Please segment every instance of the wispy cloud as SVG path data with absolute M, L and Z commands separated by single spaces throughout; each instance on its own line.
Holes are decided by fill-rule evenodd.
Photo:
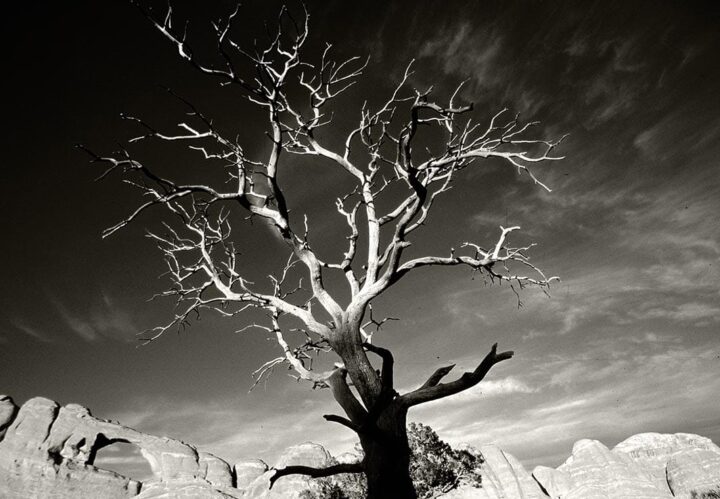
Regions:
M 433 57 L 443 62 L 445 72 L 451 74 L 462 72 L 465 77 L 472 76 L 471 85 L 482 88 L 493 87 L 499 83 L 501 77 L 498 73 L 496 63 L 502 52 L 503 38 L 498 32 L 491 33 L 486 30 L 477 30 L 469 23 L 463 23 L 458 26 L 447 26 L 438 32 L 437 36 L 433 39 L 427 40 L 420 49 L 419 57 Z M 466 74 L 470 70 L 474 71 L 472 75 Z
M 38 341 L 42 342 L 49 343 L 53 341 L 48 335 L 42 332 L 38 329 L 27 324 L 21 320 L 17 319 L 12 321 L 13 326 L 18 330 L 28 336 Z M 2 341 L 1 337 L 0 341 Z
M 86 306 L 88 308 L 82 312 L 72 311 L 58 299 L 54 298 L 52 300 L 56 310 L 67 327 L 80 338 L 89 342 L 94 342 L 103 339 L 110 339 L 122 341 L 133 341 L 137 329 L 129 313 L 123 310 L 106 294 L 101 294 L 102 301 Z

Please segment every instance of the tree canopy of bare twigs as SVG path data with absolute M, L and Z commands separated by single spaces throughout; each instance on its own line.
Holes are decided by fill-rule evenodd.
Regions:
M 393 385 L 394 360 L 390 351 L 373 343 L 372 332 L 385 322 L 372 316 L 371 303 L 406 276 L 427 267 L 468 267 L 495 282 L 507 282 L 517 289 L 530 284 L 545 289 L 557 278 L 546 276 L 527 256 L 531 246 L 514 247 L 509 240 L 520 227 L 498 227 L 496 240 L 467 242 L 442 254 L 407 257 L 405 252 L 435 206 L 467 168 L 481 168 L 485 159 L 496 158 L 547 191 L 534 168 L 562 158 L 554 151 L 561 140 L 535 137 L 536 122 L 523 122 L 503 109 L 488 118 L 474 116 L 472 103 L 462 102 L 462 83 L 447 97 L 438 96 L 432 88 L 416 88 L 411 84 L 415 64 L 411 61 L 386 99 L 378 105 L 362 105 L 340 148 L 323 141 L 322 130 L 334 126 L 334 105 L 369 68 L 368 60 L 357 57 L 335 62 L 328 44 L 317 61 L 303 58 L 310 18 L 305 10 L 297 16 L 284 7 L 266 41 L 247 48 L 233 40 L 239 9 L 213 26 L 217 60 L 207 61 L 196 55 L 181 26 L 177 27 L 171 7 L 163 17 L 145 13 L 156 29 L 174 45 L 181 58 L 223 86 L 237 87 L 252 106 L 257 106 L 265 116 L 263 140 L 269 142 L 267 157 L 250 157 L 232 132 L 222 130 L 196 106 L 180 98 L 188 113 L 175 130 L 160 130 L 138 117 L 124 116 L 142 131 L 130 143 L 151 140 L 184 144 L 198 160 L 225 166 L 225 184 L 183 183 L 132 156 L 128 148 L 104 157 L 82 146 L 104 169 L 99 179 L 118 172 L 141 193 L 143 201 L 126 217 L 103 233 L 106 238 L 152 209 L 164 209 L 171 215 L 163 229 L 148 234 L 164 255 L 172 285 L 163 294 L 177 299 L 177 314 L 144 337 L 146 344 L 208 310 L 233 318 L 252 308 L 266 311 L 268 322 L 245 325 L 266 331 L 277 342 L 278 355 L 255 370 L 256 384 L 281 365 L 292 367 L 298 378 L 331 390 L 346 416 L 327 415 L 325 419 L 343 424 L 358 433 L 366 455 L 364 462 L 329 470 L 292 468 L 278 471 L 274 479 L 293 472 L 318 476 L 360 470 L 368 475 L 370 496 L 386 497 L 387 480 L 374 478 L 390 456 L 408 451 L 404 416 L 410 407 L 458 393 L 480 382 L 493 365 L 514 355 L 492 348 L 476 369 L 451 382 L 441 383 L 453 366 L 440 368 L 415 390 L 400 395 Z M 338 194 L 335 214 L 346 225 L 345 250 L 334 259 L 322 259 L 316 247 L 324 238 L 315 236 L 306 218 L 290 210 L 285 195 L 294 186 L 283 182 L 283 172 L 296 155 L 308 156 L 328 169 L 340 170 L 353 184 L 352 190 Z M 284 242 L 288 255 L 285 266 L 269 277 L 270 285 L 253 283 L 240 270 L 240 256 L 233 243 L 234 220 L 249 216 L 262 221 Z M 318 372 L 312 368 L 312 360 L 318 352 L 333 352 L 339 357 L 334 369 Z M 330 273 L 343 276 L 350 300 L 341 300 L 325 284 Z M 413 497 L 407 486 L 394 490 L 392 497 Z M 366 353 L 378 355 L 383 367 L 376 371 Z M 290 318 L 297 327 L 283 327 Z

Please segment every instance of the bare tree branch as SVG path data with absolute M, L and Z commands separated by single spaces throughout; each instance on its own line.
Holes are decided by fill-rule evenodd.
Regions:
M 281 367 L 317 388 L 329 388 L 346 415 L 325 415 L 325 419 L 348 427 L 368 441 L 395 447 L 398 457 L 407 458 L 407 440 L 403 430 L 408 407 L 456 394 L 479 383 L 494 365 L 512 357 L 513 352 L 498 352 L 495 344 L 476 369 L 451 382 L 441 383 L 454 366 L 440 367 L 417 389 L 401 396 L 394 389 L 394 357 L 388 349 L 373 344 L 372 337 L 391 317 L 375 320 L 371 303 L 407 275 L 422 268 L 464 266 L 496 282 L 508 282 L 514 292 L 529 284 L 545 291 L 557 277 L 547 275 L 527 256 L 533 244 L 514 246 L 508 240 L 520 227 L 501 227 L 499 236 L 488 244 L 472 240 L 440 257 L 417 248 L 410 257 L 407 251 L 444 196 L 451 196 L 453 184 L 470 166 L 479 168 L 489 160 L 508 166 L 549 192 L 537 168 L 561 159 L 555 150 L 564 138 L 545 139 L 537 121 L 522 121 L 503 109 L 488 120 L 476 121 L 472 102 L 462 102 L 463 81 L 448 99 L 438 99 L 432 87 L 421 89 L 412 86 L 414 60 L 409 63 L 388 98 L 376 105 L 364 103 L 355 124 L 341 131 L 342 143 L 334 145 L 322 131 L 326 127 L 340 128 L 334 113 L 344 112 L 337 98 L 351 91 L 368 66 L 368 60 L 354 56 L 334 62 L 330 44 L 312 61 L 302 54 L 308 35 L 309 15 L 302 4 L 302 19 L 283 6 L 265 40 L 247 48 L 233 39 L 233 23 L 242 18 L 237 8 L 211 28 L 216 55 L 206 58 L 194 49 L 170 6 L 160 18 L 141 8 L 153 25 L 195 69 L 218 80 L 222 86 L 239 87 L 248 107 L 262 110 L 265 147 L 243 147 L 236 130 L 228 132 L 178 95 L 188 113 L 169 130 L 160 129 L 138 117 L 122 116 L 141 131 L 116 153 L 103 156 L 79 145 L 101 169 L 98 180 L 117 174 L 141 195 L 133 211 L 103 233 L 106 238 L 148 212 L 162 207 L 169 219 L 146 235 L 163 253 L 171 286 L 159 296 L 174 297 L 177 309 L 170 321 L 149 331 L 142 342 L 154 341 L 171 328 L 184 327 L 206 310 L 233 318 L 250 310 L 263 311 L 267 319 L 240 329 L 259 331 L 278 345 L 278 356 L 261 364 L 253 373 L 255 386 Z M 287 171 L 289 155 L 307 155 L 344 178 L 331 214 L 341 220 L 343 232 L 338 242 L 329 231 L 312 232 L 308 215 L 291 210 Z M 237 220 L 258 220 L 283 241 L 288 256 L 284 267 L 261 282 L 253 282 L 235 245 Z M 184 148 L 208 163 L 222 167 L 223 179 L 210 175 L 205 183 L 182 182 L 180 172 L 143 159 L 128 150 L 150 140 Z M 275 471 L 271 484 L 284 475 L 299 473 L 315 477 L 365 470 L 361 463 L 319 469 L 295 465 Z M 339 357 L 333 368 L 322 371 L 313 363 L 318 355 L 332 352 Z M 368 358 L 369 351 L 383 359 L 378 371 Z M 350 291 L 339 294 L 334 287 L 338 281 Z M 328 248 L 342 248 L 324 262 Z M 245 151 L 262 150 L 260 156 Z
M 271 490 L 275 483 L 280 477 L 296 474 L 306 475 L 315 478 L 326 477 L 346 473 L 363 473 L 365 470 L 364 464 L 360 462 L 358 463 L 341 463 L 323 468 L 316 468 L 307 466 L 295 465 L 275 470 L 276 472 L 270 479 L 270 488 Z
M 450 373 L 455 366 L 455 364 L 443 367 L 437 369 L 419 389 L 423 389 L 432 387 L 437 385 L 444 377 Z
M 407 407 L 411 407 L 420 404 L 446 397 L 458 393 L 474 386 L 480 382 L 494 365 L 505 360 L 511 359 L 515 352 L 509 351 L 497 353 L 497 343 L 492 346 L 490 351 L 474 371 L 465 373 L 457 380 L 449 383 L 439 384 L 438 381 L 447 373 L 441 372 L 441 376 L 437 378 L 437 382 L 434 378 L 438 371 L 431 378 L 428 382 L 421 387 L 400 397 L 400 403 Z

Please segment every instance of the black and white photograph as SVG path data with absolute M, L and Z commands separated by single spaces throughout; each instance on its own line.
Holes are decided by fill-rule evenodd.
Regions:
M 720 3 L 700 0 L 385 0 L 129 0 L 52 2 L 41 0 L 2 6 L 3 86 L 0 353 L 0 498 L 15 499 L 673 499 L 720 499 Z

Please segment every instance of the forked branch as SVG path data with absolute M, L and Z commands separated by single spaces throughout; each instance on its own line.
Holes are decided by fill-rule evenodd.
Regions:
M 464 373 L 460 378 L 455 381 L 443 384 L 439 383 L 440 379 L 449 373 L 451 368 L 442 368 L 435 372 L 427 382 L 419 388 L 400 397 L 400 402 L 407 407 L 411 407 L 416 405 L 450 396 L 472 387 L 478 384 L 495 364 L 510 359 L 514 355 L 514 351 L 497 352 L 497 343 L 492 346 L 490 351 L 474 371 Z

